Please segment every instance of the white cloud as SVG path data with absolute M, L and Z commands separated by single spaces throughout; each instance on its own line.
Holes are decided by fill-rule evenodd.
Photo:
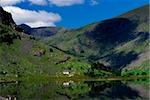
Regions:
M 46 5 L 47 4 L 47 0 L 27 0 L 33 4 L 38 5 Z
M 64 6 L 69 6 L 77 4 L 83 4 L 84 2 L 84 0 L 49 0 L 50 3 L 56 5 L 57 6 L 61 6 L 59 7 Z
M 33 22 L 29 23 L 31 22 L 25 23 L 26 24 L 33 27 L 38 27 L 51 26 L 57 26 L 52 22 L 48 22 L 36 21 L 38 22 Z
M 91 0 L 90 3 L 90 5 L 95 6 L 93 5 L 98 5 L 99 4 L 98 1 L 94 0 Z
M 15 5 L 22 2 L 28 2 L 35 5 L 45 5 L 49 3 L 60 7 L 63 6 L 71 6 L 77 4 L 83 4 L 85 0 L 0 0 L 0 4 L 3 6 L 10 6 Z M 91 0 L 94 1 L 96 0 Z
M 41 11 L 36 11 L 32 10 L 22 9 L 18 7 L 12 6 L 8 6 L 4 7 L 4 9 L 5 10 L 11 13 L 14 20 L 17 24 L 20 24 L 24 23 L 32 27 L 36 27 L 49 26 L 55 26 L 55 23 L 61 20 L 61 16 L 59 14 L 50 12 L 43 11 L 39 10 Z
M 15 5 L 22 2 L 30 2 L 31 4 L 40 5 L 46 5 L 47 4 L 47 0 L 0 0 L 0 4 L 3 6 L 8 6 Z
M 2 6 L 15 5 L 15 4 L 23 2 L 25 0 L 0 0 L 1 7 Z

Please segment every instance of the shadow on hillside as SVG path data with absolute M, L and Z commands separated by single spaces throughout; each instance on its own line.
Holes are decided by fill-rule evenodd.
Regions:
M 140 32 L 137 34 L 139 38 L 137 42 L 136 40 L 137 43 L 141 43 L 149 39 L 149 32 Z
M 110 43 L 112 44 L 124 42 L 132 38 L 133 37 L 131 33 L 135 28 L 136 28 L 137 24 L 133 22 L 126 18 L 113 18 L 115 19 L 106 20 L 99 24 L 92 30 L 86 33 L 85 33 L 89 38 L 93 39 L 98 43 Z
M 109 67 L 116 69 L 120 69 L 120 70 L 126 66 L 126 65 L 130 64 L 130 63 L 138 58 L 139 53 L 135 53 L 134 51 L 131 51 L 127 53 L 121 52 L 113 52 L 103 56 L 94 55 L 90 55 L 87 59 L 90 61 L 95 61 L 101 59 L 103 59 L 107 61 L 108 62 L 110 62 L 111 66 Z M 147 32 L 141 32 L 137 33 L 137 35 L 135 41 L 136 39 L 135 44 L 135 45 L 139 45 L 139 46 L 146 42 L 149 38 L 149 33 Z
M 129 20 L 130 19 L 124 18 L 113 18 L 115 19 L 106 20 L 101 23 L 98 24 L 93 30 L 86 32 L 85 33 L 88 38 L 95 43 L 96 47 L 100 48 L 101 52 L 102 53 L 106 52 L 111 49 L 116 47 L 116 46 L 133 39 L 135 38 L 135 35 L 131 33 L 135 30 L 136 26 L 137 28 L 137 23 Z
M 131 51 L 127 53 L 121 52 L 114 52 L 109 55 L 103 57 L 101 57 L 105 59 L 106 58 L 109 63 L 110 61 L 110 63 L 113 68 L 121 70 L 121 69 L 125 67 L 133 61 L 137 59 L 139 54 L 140 53 L 133 52 L 135 51 Z M 149 33 L 147 32 L 139 32 L 137 37 L 137 41 L 134 42 L 138 45 L 143 45 L 140 43 L 145 43 L 145 41 L 149 39 Z
M 136 53 L 132 51 L 127 53 L 122 52 L 111 54 L 111 55 L 107 57 L 107 61 L 110 62 L 112 68 L 120 70 L 132 62 L 132 61 L 137 59 L 139 54 Z

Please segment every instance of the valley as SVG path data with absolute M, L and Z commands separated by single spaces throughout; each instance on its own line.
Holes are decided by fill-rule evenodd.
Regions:
M 68 70 L 68 73 L 73 74 L 73 76 L 77 76 L 100 77 L 135 76 L 142 75 L 149 75 L 149 62 L 150 60 L 148 56 L 149 52 L 149 25 L 148 23 L 149 19 L 147 14 L 149 5 L 144 6 L 117 17 L 99 22 L 94 23 L 78 29 L 71 29 L 51 27 L 32 28 L 24 24 L 17 26 L 11 17 L 11 14 L 6 12 L 1 8 L 0 14 L 1 14 L 0 18 L 1 22 L 0 27 L 0 72 L 0 76 L 14 76 L 21 77 L 39 75 L 44 76 L 61 76 L 65 70 Z M 4 17 L 8 15 L 10 17 Z

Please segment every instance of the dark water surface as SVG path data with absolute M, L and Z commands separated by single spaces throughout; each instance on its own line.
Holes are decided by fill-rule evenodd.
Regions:
M 10 83 L 0 83 L 0 100 L 8 100 L 5 98 L 9 98 L 11 100 L 149 100 L 149 92 L 150 88 L 149 87 L 150 83 L 149 81 L 145 79 L 146 80 L 121 81 L 106 81 L 108 82 L 102 81 L 81 81 L 76 82 L 70 81 L 66 82 L 60 81 L 51 81 L 47 82 L 35 81 L 26 81 Z

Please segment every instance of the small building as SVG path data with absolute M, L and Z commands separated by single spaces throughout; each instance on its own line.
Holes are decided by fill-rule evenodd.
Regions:
M 66 76 L 70 77 L 74 76 L 74 72 L 71 72 L 71 70 L 64 70 L 63 73 L 63 75 L 68 75 Z
M 68 70 L 64 70 L 63 73 L 65 75 L 70 75 L 70 71 Z
M 64 85 L 62 86 L 66 87 L 70 86 L 70 83 L 68 82 L 66 82 L 62 84 Z

